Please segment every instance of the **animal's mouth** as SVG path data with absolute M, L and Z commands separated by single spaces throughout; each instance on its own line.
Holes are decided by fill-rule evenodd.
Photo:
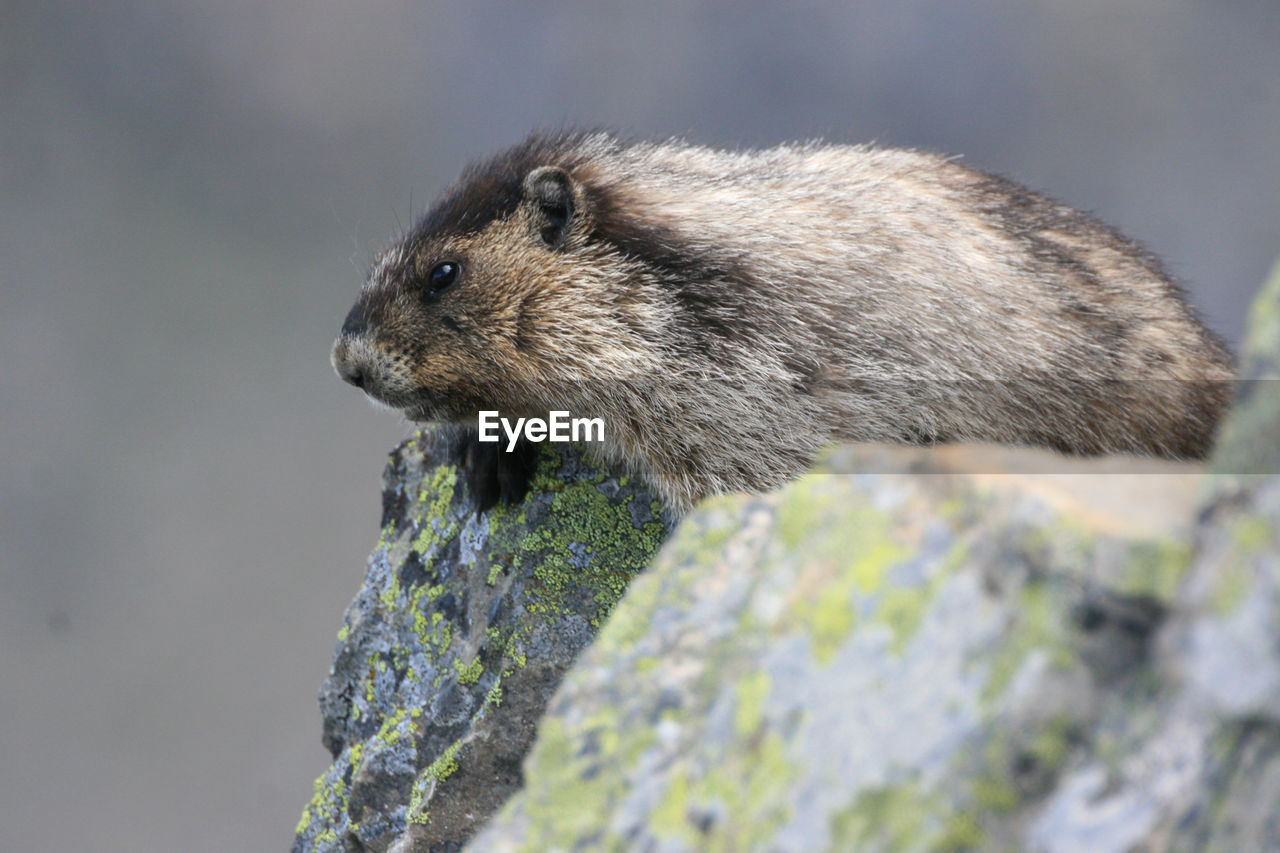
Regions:
M 416 423 L 429 422 L 442 422 L 452 420 L 441 404 L 420 394 L 390 393 L 371 384 L 363 388 L 366 398 L 374 408 L 385 411 L 401 412 L 408 420 Z
M 397 410 L 408 410 L 419 405 L 420 401 L 412 395 L 390 389 L 374 375 L 370 374 L 361 384 L 357 385 L 364 393 L 367 399 L 377 408 Z
M 376 407 L 403 410 L 407 413 L 415 413 L 425 403 L 415 391 L 397 378 L 389 368 L 385 358 L 364 339 L 342 335 L 336 340 L 331 352 L 331 363 L 339 378 L 363 392 L 368 400 Z
M 396 359 L 388 357 L 365 339 L 343 334 L 336 340 L 331 352 L 331 362 L 339 378 L 362 391 L 375 408 L 400 411 L 412 422 L 455 422 L 474 421 L 478 408 L 464 404 L 453 394 L 437 389 L 427 389 L 415 384 L 398 370 Z
M 437 406 L 415 394 L 390 392 L 371 383 L 362 388 L 367 399 L 376 409 L 401 412 L 409 419 L 416 422 L 436 420 L 441 420 Z

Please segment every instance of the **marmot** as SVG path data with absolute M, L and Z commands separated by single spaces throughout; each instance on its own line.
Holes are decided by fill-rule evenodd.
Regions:
M 331 353 L 340 377 L 414 419 L 476 425 L 478 410 L 497 410 L 505 417 L 545 417 L 550 409 L 606 419 L 601 455 L 644 477 L 678 513 L 709 493 L 770 490 L 802 471 L 822 445 L 838 441 L 933 443 L 965 440 L 1040 445 L 1075 454 L 1123 452 L 1171 457 L 1202 457 L 1228 397 L 1233 364 L 1225 348 L 1199 321 L 1153 255 L 1093 217 L 949 158 L 909 150 L 811 143 L 732 153 L 675 141 L 630 143 L 603 131 L 535 134 L 501 154 L 469 167 L 412 229 L 379 255 Z M 486 445 L 489 466 L 474 478 L 511 493 L 524 491 L 517 470 L 529 457 Z

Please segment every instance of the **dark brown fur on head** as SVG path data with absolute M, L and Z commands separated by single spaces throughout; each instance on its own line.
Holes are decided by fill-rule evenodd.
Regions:
M 570 137 L 538 137 L 466 171 L 407 236 L 381 253 L 335 347 L 334 362 L 343 378 L 354 379 L 372 397 L 405 410 L 416 420 L 474 420 L 478 408 L 498 409 L 516 416 L 544 413 L 555 388 L 583 379 L 617 345 L 608 338 L 646 327 L 646 299 L 630 300 L 611 286 L 616 282 L 581 274 L 582 268 L 598 262 L 586 185 L 569 175 L 581 165 L 561 154 Z M 453 264 L 458 270 L 446 287 L 437 289 L 432 277 L 441 264 Z

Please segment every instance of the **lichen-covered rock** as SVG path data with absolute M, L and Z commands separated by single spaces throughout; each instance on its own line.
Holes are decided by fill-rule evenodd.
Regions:
M 522 783 L 520 765 L 546 703 L 566 668 L 592 637 L 632 576 L 647 564 L 668 528 L 652 495 L 638 483 L 615 479 L 584 464 L 571 445 L 545 446 L 529 497 L 523 503 L 477 515 L 472 497 L 459 483 L 452 438 L 446 433 L 425 432 L 394 450 L 385 478 L 383 531 L 370 560 L 363 587 L 347 611 L 332 669 L 321 694 L 325 744 L 334 756 L 298 826 L 293 851 L 455 850 Z
M 1055 787 L 1091 750 L 1111 692 L 1139 693 L 1150 641 L 1165 615 L 1164 606 L 1190 567 L 1190 550 L 1180 537 L 1189 526 L 1196 474 L 1083 478 L 1056 508 L 1012 481 L 945 475 L 853 472 L 929 466 L 926 453 L 842 451 L 827 462 L 827 473 L 811 475 L 770 496 L 717 498 L 686 519 L 650 570 L 637 579 L 592 647 L 580 658 L 553 702 L 528 761 L 526 786 L 473 842 L 479 850 L 1020 850 Z M 1159 534 L 1092 522 L 1095 507 L 1122 483 L 1131 501 L 1180 490 L 1188 515 Z
M 1169 607 L 1170 616 L 1157 637 L 1152 662 L 1136 685 L 1106 694 L 1098 725 L 1089 733 L 1088 745 L 1040 809 L 1028 832 L 1026 848 L 1049 853 L 1126 853 L 1132 849 L 1242 853 L 1280 850 L 1280 477 L 1268 477 L 1202 510 L 1193 560 Z

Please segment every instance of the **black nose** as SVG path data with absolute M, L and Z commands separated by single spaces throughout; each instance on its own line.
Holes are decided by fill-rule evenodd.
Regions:
M 341 379 L 350 384 L 363 390 L 365 385 L 365 376 L 361 369 L 357 367 L 342 366 L 338 368 L 338 373 Z
M 349 347 L 349 337 L 344 333 L 338 337 L 332 348 L 330 356 L 331 363 L 336 373 L 342 380 L 363 390 L 366 382 L 366 375 L 363 367 L 358 359 L 352 357 Z

